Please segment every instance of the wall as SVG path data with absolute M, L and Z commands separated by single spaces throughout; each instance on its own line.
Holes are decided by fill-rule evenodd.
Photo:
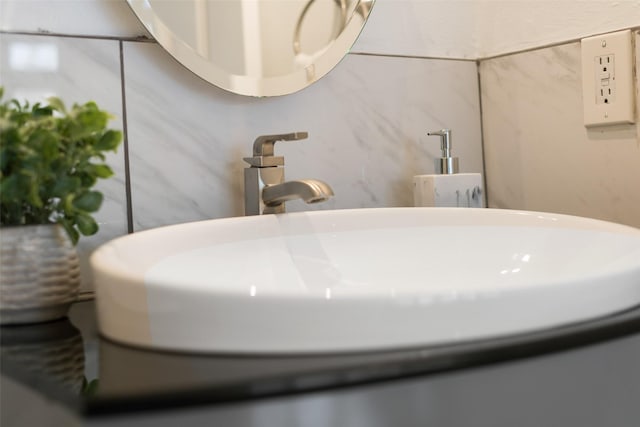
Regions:
M 454 131 L 454 144 L 463 172 L 483 172 L 477 65 L 472 61 L 428 59 L 404 56 L 402 49 L 381 55 L 348 55 L 333 72 L 311 87 L 288 97 L 252 98 L 233 95 L 207 84 L 177 63 L 155 43 L 139 38 L 146 34 L 123 1 L 96 0 L 84 1 L 23 1 L 3 0 L 0 4 L 2 62 L 0 72 L 0 84 L 6 86 L 6 97 L 23 96 L 34 101 L 54 93 L 71 103 L 92 100 L 118 117 L 111 126 L 125 130 L 127 143 L 111 160 L 117 177 L 100 184 L 107 198 L 98 216 L 101 233 L 80 243 L 84 258 L 97 245 L 116 236 L 163 225 L 243 214 L 242 181 L 243 157 L 250 154 L 253 141 L 260 134 L 309 131 L 309 140 L 277 146 L 277 151 L 287 158 L 287 178 L 317 178 L 329 182 L 337 195 L 330 202 L 310 206 L 291 201 L 289 211 L 412 205 L 412 175 L 433 172 L 433 159 L 439 152 L 438 141 L 427 137 L 425 132 L 450 126 Z M 371 12 L 379 24 L 387 22 L 382 9 Z M 41 52 L 57 57 L 57 65 L 42 60 Z M 367 43 L 375 50 L 378 28 L 366 34 L 375 40 Z M 12 63 L 15 54 L 24 59 L 22 68 Z M 86 265 L 84 289 L 91 288 Z M 372 53 L 366 47 L 358 53 Z
M 477 54 L 479 58 L 503 55 L 479 61 L 483 119 L 483 138 L 489 207 L 559 212 L 602 219 L 640 227 L 640 124 L 588 130 L 583 126 L 582 107 L 582 75 L 579 38 L 612 31 L 640 27 L 640 1 L 567 1 L 482 1 L 483 5 L 478 11 L 476 32 L 481 44 Z M 636 101 L 640 102 L 639 89 L 639 36 L 635 33 L 636 59 Z M 493 25 L 495 16 L 501 16 L 500 25 Z M 640 114 L 640 103 L 635 112 Z
M 477 8 L 475 23 L 475 36 L 480 40 L 475 58 L 484 58 L 553 44 L 564 43 L 589 36 L 634 27 L 640 25 L 640 0 L 476 0 Z M 495 24 L 499 16 L 499 25 Z
M 597 34 L 640 26 L 640 1 L 482 1 L 482 7 L 478 8 L 476 33 L 480 41 L 479 66 L 482 106 L 483 137 L 488 201 L 488 207 L 558 212 L 602 219 L 640 227 L 640 124 L 588 130 L 583 126 L 582 107 L 582 76 L 579 38 Z M 500 25 L 493 25 L 495 16 L 501 16 Z M 634 34 L 638 63 L 638 35 Z M 636 101 L 640 84 L 636 73 Z
M 489 207 L 559 212 L 602 219 L 640 227 L 640 120 L 635 124 L 586 130 L 583 124 L 581 54 L 579 41 L 500 57 L 480 62 L 484 143 Z M 636 32 L 636 70 L 640 69 L 640 37 Z M 640 87 L 640 81 L 636 81 L 636 100 L 640 99 L 637 92 Z
M 569 41 L 592 35 L 640 25 L 640 0 L 436 0 L 376 0 L 376 12 L 369 21 L 363 35 L 353 49 L 383 54 L 398 54 L 431 57 L 478 59 Z

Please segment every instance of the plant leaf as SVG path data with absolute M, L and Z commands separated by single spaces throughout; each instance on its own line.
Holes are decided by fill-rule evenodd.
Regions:
M 41 208 L 45 205 L 39 194 L 39 185 L 37 177 L 32 175 L 28 177 L 28 190 L 27 199 L 31 205 L 37 208 Z
M 82 395 L 87 396 L 95 396 L 99 389 L 99 379 L 94 379 L 89 382 L 87 380 L 85 376 L 83 379 L 82 391 Z
M 2 146 L 0 150 L 0 168 L 3 172 L 4 173 L 6 169 L 7 169 L 12 160 L 13 156 L 11 150 L 3 145 Z M 2 136 L 0 136 L 1 140 Z
M 73 200 L 73 205 L 76 209 L 87 212 L 94 212 L 99 209 L 103 199 L 103 195 L 97 191 L 88 191 Z
M 112 169 L 107 165 L 103 164 L 99 164 L 95 165 L 92 164 L 90 169 L 91 173 L 99 178 L 106 178 L 110 177 L 114 174 Z
M 79 230 L 81 234 L 86 236 L 95 234 L 98 230 L 98 225 L 95 221 L 90 215 L 84 214 L 78 214 L 76 217 L 76 222 Z
M 21 180 L 21 176 L 13 174 L 3 178 L 0 184 L 0 198 L 4 204 L 4 202 L 11 202 L 16 200 L 20 200 L 24 194 L 24 191 L 26 186 Z
M 63 226 L 70 238 L 74 246 L 75 245 L 76 245 L 78 241 L 80 236 L 77 230 L 75 229 L 74 224 L 71 220 L 65 219 L 58 222 Z
M 61 206 L 63 211 L 66 216 L 72 216 L 74 212 L 74 207 L 73 202 L 75 197 L 75 193 L 70 193 L 65 195 L 64 196 Z
M 51 108 L 62 113 L 66 113 L 67 111 L 65 106 L 63 102 L 60 98 L 56 97 L 51 97 L 47 99 L 47 100 Z
M 109 130 L 104 133 L 100 139 L 94 146 L 95 149 L 101 151 L 115 151 L 119 145 L 122 139 L 122 132 L 115 130 Z
M 28 138 L 27 143 L 36 151 L 32 154 L 37 157 L 40 153 L 47 163 L 58 155 L 58 145 L 56 141 L 56 138 L 49 130 L 40 128 L 35 130 Z
M 57 180 L 52 191 L 52 195 L 61 198 L 68 194 L 77 191 L 81 185 L 80 179 L 76 177 L 63 176 Z
M 51 116 L 53 113 L 54 109 L 50 106 L 46 106 L 42 107 L 38 104 L 35 104 L 32 110 L 32 113 L 33 117 L 44 117 Z
M 81 107 L 74 108 L 75 120 L 70 123 L 70 136 L 74 139 L 81 139 L 89 136 L 94 133 L 104 129 L 108 121 L 108 113 L 96 109 L 94 103 L 88 103 Z

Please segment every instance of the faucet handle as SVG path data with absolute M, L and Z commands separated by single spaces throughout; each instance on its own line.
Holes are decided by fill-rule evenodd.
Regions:
M 253 146 L 253 157 L 261 157 L 274 156 L 274 146 L 277 141 L 289 141 L 300 140 L 308 138 L 308 132 L 294 132 L 294 133 L 271 135 L 262 135 L 255 139 Z

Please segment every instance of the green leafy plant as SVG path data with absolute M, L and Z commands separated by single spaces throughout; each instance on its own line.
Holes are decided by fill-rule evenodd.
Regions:
M 47 105 L 22 103 L 14 99 L 0 104 L 0 226 L 58 223 L 63 226 L 75 245 L 81 235 L 92 235 L 98 231 L 98 225 L 91 214 L 100 208 L 103 198 L 102 193 L 91 189 L 99 178 L 107 178 L 113 175 L 113 171 L 105 162 L 105 152 L 116 150 L 122 139 L 122 132 L 106 128 L 111 117 L 109 113 L 100 110 L 94 101 L 81 105 L 74 104 L 68 111 L 60 98 L 49 98 Z M 4 91 L 0 86 L 0 102 Z

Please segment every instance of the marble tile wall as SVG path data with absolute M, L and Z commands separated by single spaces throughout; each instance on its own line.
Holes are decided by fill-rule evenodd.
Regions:
M 461 161 L 462 172 L 483 172 L 477 67 L 474 61 L 428 59 L 403 56 L 406 46 L 394 55 L 368 55 L 377 49 L 375 40 L 342 61 L 335 70 L 313 86 L 287 97 L 251 98 L 234 95 L 213 87 L 186 70 L 154 42 L 138 40 L 144 33 L 124 2 L 101 0 L 48 2 L 3 0 L 0 4 L 0 48 L 3 63 L 0 72 L 0 84 L 6 86 L 6 97 L 19 96 L 33 101 L 57 94 L 69 103 L 93 100 L 118 117 L 111 125 L 126 131 L 128 144 L 109 160 L 116 171 L 116 177 L 100 185 L 107 199 L 97 218 L 102 228 L 97 236 L 84 240 L 79 250 L 85 263 L 83 289 L 92 289 L 86 261 L 94 246 L 119 235 L 163 225 L 203 219 L 243 215 L 242 181 L 243 157 L 250 154 L 253 141 L 260 134 L 309 131 L 309 140 L 279 145 L 275 150 L 286 157 L 288 178 L 319 178 L 331 184 L 337 196 L 326 203 L 312 206 L 291 202 L 288 211 L 412 205 L 412 175 L 433 172 L 433 159 L 439 152 L 438 140 L 427 137 L 425 132 L 445 127 L 453 128 L 454 148 Z M 36 71 L 17 68 L 10 63 L 12 45 L 33 45 L 31 61 L 37 63 L 37 45 L 54 45 L 59 59 L 54 68 Z M 130 161 L 130 180 L 126 182 L 125 153 Z M 127 206 L 127 183 L 131 190 L 131 204 Z M 52 11 L 53 2 L 62 6 Z M 78 21 L 78 12 L 87 19 Z
M 125 0 L 1 0 L 0 5 L 0 29 L 4 31 L 30 33 L 74 35 L 83 37 L 134 38 L 148 36 L 148 32 L 131 11 Z
M 426 137 L 427 130 L 452 127 L 456 153 L 461 159 L 461 170 L 482 172 L 482 161 L 476 64 L 468 61 L 445 61 L 358 55 L 350 55 L 330 74 L 309 88 L 290 96 L 271 98 L 251 98 L 232 95 L 207 84 L 176 63 L 158 45 L 147 43 L 124 43 L 124 59 L 126 74 L 127 113 L 131 168 L 134 226 L 138 230 L 173 223 L 243 214 L 243 157 L 250 156 L 253 139 L 262 134 L 309 131 L 309 140 L 277 144 L 276 151 L 286 159 L 287 178 L 316 178 L 329 182 L 337 195 L 326 203 L 314 205 L 292 202 L 288 204 L 288 211 L 412 205 L 412 175 L 433 172 L 433 157 L 439 153 L 439 140 Z
M 490 207 L 558 212 L 602 219 L 640 227 L 640 120 L 637 124 L 587 130 L 583 124 L 580 42 L 575 42 L 557 46 L 481 61 L 480 68 L 486 174 L 488 190 L 488 203 Z M 640 37 L 636 32 L 636 50 L 640 49 Z M 640 52 L 636 51 L 636 61 L 640 61 Z M 640 86 L 640 82 L 636 82 L 636 94 Z M 640 63 L 636 63 L 636 70 L 640 70 Z

